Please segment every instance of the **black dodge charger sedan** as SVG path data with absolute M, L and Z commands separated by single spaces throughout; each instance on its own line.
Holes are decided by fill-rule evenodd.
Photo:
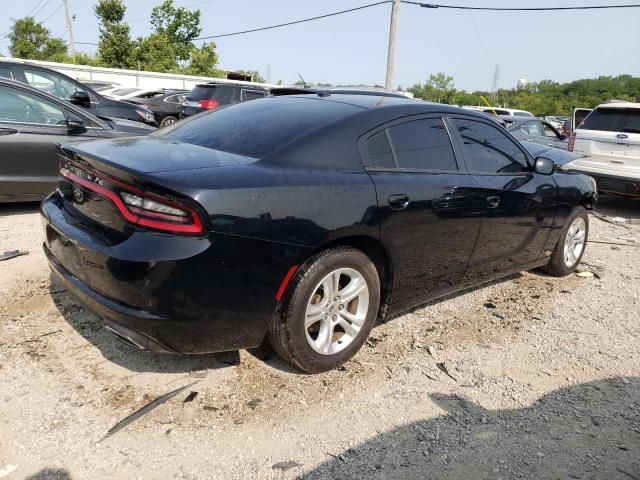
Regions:
M 459 290 L 537 266 L 558 277 L 574 271 L 584 251 L 588 232 L 588 211 L 596 202 L 596 188 L 590 177 L 558 170 L 551 158 L 533 158 L 510 134 L 486 116 L 454 107 L 392 97 L 319 93 L 266 98 L 234 105 L 191 118 L 141 138 L 105 140 L 60 147 L 61 166 L 58 189 L 41 204 L 47 238 L 44 247 L 53 271 L 88 308 L 100 316 L 119 338 L 140 349 L 178 353 L 213 352 L 258 346 L 267 337 L 279 355 L 306 373 L 333 369 L 354 355 L 363 344 L 376 320 Z

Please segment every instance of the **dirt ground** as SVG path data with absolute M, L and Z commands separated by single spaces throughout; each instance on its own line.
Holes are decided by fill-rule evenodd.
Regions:
M 135 352 L 118 342 L 51 278 L 41 249 L 42 231 L 36 205 L 0 205 L 0 252 L 21 248 L 30 254 L 0 263 L 0 477 L 40 479 L 148 479 L 351 478 L 374 479 L 640 479 L 640 202 L 602 197 L 598 212 L 631 220 L 615 226 L 591 215 L 591 236 L 581 269 L 595 274 L 555 279 L 532 271 L 431 304 L 377 326 L 365 348 L 343 368 L 321 375 L 302 375 L 292 370 L 267 349 L 193 357 L 166 356 Z M 198 382 L 112 435 L 104 438 L 112 426 L 159 396 L 193 382 Z

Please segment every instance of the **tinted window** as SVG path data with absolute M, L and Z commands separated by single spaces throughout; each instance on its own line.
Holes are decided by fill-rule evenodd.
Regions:
M 242 90 L 242 101 L 247 101 L 256 99 L 263 98 L 266 96 L 266 92 L 247 90 Z
M 527 117 L 531 117 L 534 116 L 529 113 L 524 111 L 516 111 L 512 114 L 515 116 Z
M 118 96 L 123 96 L 140 90 L 137 88 L 120 88 L 122 89 L 117 89 L 111 92 L 111 95 Z
M 463 140 L 463 146 L 465 158 L 471 171 L 481 173 L 509 173 L 527 171 L 527 164 L 525 155 L 510 138 L 497 128 L 487 124 L 473 120 L 453 119 L 454 123 Z
M 582 123 L 578 128 L 582 129 L 619 132 L 640 133 L 640 109 L 614 109 L 600 108 L 593 111 Z
M 33 70 L 25 67 L 24 72 L 28 84 L 34 87 L 47 92 L 59 98 L 68 99 L 77 91 L 83 90 L 82 88 L 63 77 L 47 71 Z
M 401 124 L 389 128 L 389 133 L 399 168 L 408 168 L 438 170 L 457 170 L 455 158 L 450 140 L 441 119 L 422 119 Z
M 542 125 L 544 129 L 544 133 L 546 137 L 549 137 L 558 138 L 558 136 L 554 129 L 552 128 L 548 125 L 543 123 Z
M 369 139 L 367 143 L 367 152 L 370 166 L 378 167 L 393 168 L 395 167 L 395 163 L 386 130 L 383 130 Z
M 13 122 L 52 125 L 64 125 L 66 117 L 62 109 L 56 105 L 36 96 L 18 89 L 5 86 L 0 86 L 0 122 Z
M 164 101 L 169 103 L 182 104 L 185 98 L 185 94 L 175 94 L 177 95 L 172 95 L 165 98 Z
M 279 97 L 257 102 L 244 102 L 199 115 L 190 120 L 178 123 L 166 130 L 161 130 L 153 134 L 167 138 L 209 148 L 255 157 L 261 157 L 269 155 L 297 138 L 360 110 L 356 107 L 342 103 L 301 98 Z
M 0 67 L 0 77 L 11 79 L 14 78 L 10 69 L 6 67 Z

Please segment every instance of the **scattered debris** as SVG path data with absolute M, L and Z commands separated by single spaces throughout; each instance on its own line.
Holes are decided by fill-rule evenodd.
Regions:
M 593 243 L 613 245 L 618 245 L 635 247 L 639 246 L 635 238 L 627 238 L 619 237 L 617 238 L 601 238 L 603 239 L 595 238 L 589 238 L 587 243 Z
M 506 320 L 507 318 L 506 316 L 497 312 L 491 311 L 490 314 L 495 317 L 499 319 L 500 320 Z
M 450 374 L 445 364 L 441 362 L 440 363 L 436 363 L 436 367 L 446 375 L 452 379 L 457 382 L 457 379 Z
M 246 405 L 253 410 L 255 410 L 259 403 L 263 402 L 261 401 L 263 400 L 257 398 L 249 401 Z
M 616 217 L 604 215 L 596 212 L 591 211 L 591 214 L 602 221 L 626 228 L 631 228 L 624 224 L 627 223 L 627 219 L 622 217 Z
M 183 403 L 188 403 L 193 401 L 198 394 L 198 392 L 196 391 L 191 391 L 187 397 L 183 400 Z
M 640 478 L 636 476 L 631 473 L 620 467 L 617 467 L 616 470 L 620 473 L 624 475 L 633 480 L 640 480 Z
M 103 441 L 124 428 L 139 418 L 186 389 L 194 385 L 199 382 L 196 381 L 167 393 L 159 397 L 126 417 L 111 428 L 99 442 Z
M 28 251 L 14 250 L 12 251 L 6 251 L 1 255 L 0 256 L 0 261 L 10 260 L 11 259 L 19 256 L 28 255 L 29 253 Z
M 35 338 L 30 339 L 17 343 L 17 345 L 20 345 L 28 343 L 39 342 L 40 338 L 58 333 L 59 333 L 63 330 L 55 330 L 57 331 L 53 331 L 42 334 Z
M 427 346 L 426 349 L 429 354 L 430 355 L 435 358 L 435 351 L 433 347 L 431 346 Z
M 491 302 L 486 302 L 485 304 L 484 302 L 484 307 L 488 308 L 489 309 L 493 309 L 497 308 L 495 304 Z
M 203 410 L 210 411 L 217 411 L 220 409 L 217 407 L 208 405 L 204 405 L 203 408 Z
M 284 471 L 294 468 L 302 466 L 302 464 L 298 462 L 294 461 L 283 461 L 272 465 L 272 469 L 278 469 Z
M 18 465 L 8 464 L 4 467 L 0 468 L 0 478 L 6 477 L 7 476 L 13 472 L 18 468 Z
M 579 271 L 581 272 L 577 272 L 575 275 L 581 278 L 590 278 L 594 276 L 594 273 L 589 271 Z

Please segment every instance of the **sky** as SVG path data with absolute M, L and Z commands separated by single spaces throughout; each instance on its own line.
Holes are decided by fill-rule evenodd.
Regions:
M 394 86 L 408 87 L 416 83 L 424 83 L 430 74 L 442 71 L 454 78 L 456 88 L 468 90 L 488 90 L 492 88 L 495 65 L 499 65 L 498 87 L 513 88 L 521 77 L 531 82 L 546 79 L 562 82 L 605 75 L 630 74 L 640 77 L 640 8 L 570 12 L 475 12 L 424 8 L 402 3 L 399 13 Z M 385 78 L 391 4 L 385 4 L 325 19 L 277 29 L 216 39 L 220 68 L 227 70 L 258 70 L 268 81 L 292 84 L 301 75 L 308 82 L 323 82 L 337 84 L 384 84 Z M 174 5 L 200 9 L 202 36 L 227 33 L 296 20 L 360 6 L 375 0 L 198 0 L 174 0 Z M 443 4 L 501 7 L 606 5 L 638 3 L 632 0 L 442 0 Z M 69 0 L 70 12 L 74 16 L 73 31 L 76 41 L 97 43 L 99 31 L 92 0 Z M 40 0 L 0 1 L 4 13 L 0 19 L 0 54 L 8 55 L 8 42 L 5 37 L 14 19 L 24 17 Z M 163 0 L 125 0 L 127 11 L 126 19 L 134 37 L 148 34 L 150 10 Z M 67 39 L 62 0 L 41 0 L 45 6 L 36 16 L 55 35 Z M 78 44 L 78 50 L 94 53 L 95 47 Z

